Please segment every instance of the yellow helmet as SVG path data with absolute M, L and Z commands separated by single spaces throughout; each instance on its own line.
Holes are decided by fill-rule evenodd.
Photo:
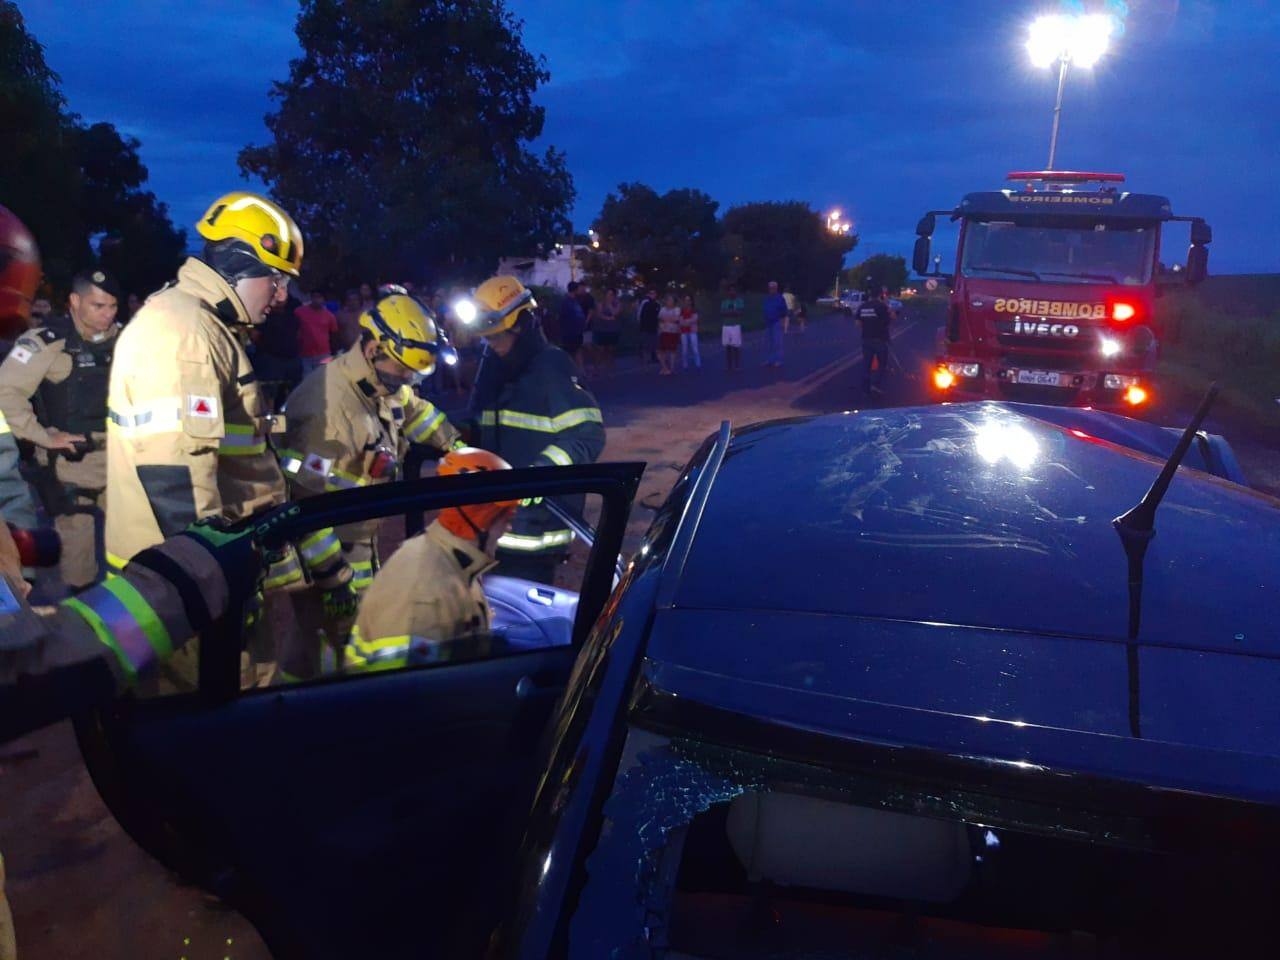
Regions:
M 467 331 L 476 336 L 485 337 L 511 329 L 517 321 L 522 311 L 536 307 L 536 302 L 532 292 L 513 276 L 496 276 L 487 280 L 477 288 L 471 300 L 454 305 L 455 313 Z
M 198 233 L 208 241 L 215 242 L 231 239 L 243 241 L 263 264 L 298 278 L 303 256 L 303 240 L 300 230 L 292 218 L 275 203 L 257 194 L 239 191 L 226 194 L 215 201 L 196 225 Z
M 452 349 L 438 327 L 430 311 L 413 298 L 403 294 L 393 294 L 379 300 L 359 317 L 360 326 L 368 331 L 389 355 L 411 369 L 425 375 L 434 371 L 437 355 L 442 355 L 447 363 L 451 362 Z

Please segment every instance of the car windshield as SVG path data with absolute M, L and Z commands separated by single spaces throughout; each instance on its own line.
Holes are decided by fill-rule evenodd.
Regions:
M 1031 226 L 1005 222 L 970 221 L 966 224 L 962 270 L 965 277 L 1016 277 L 1040 282 L 1093 284 L 1099 282 L 1137 286 L 1150 280 L 1155 228 L 1142 226 L 1119 228 L 1105 223 L 1083 227 L 1051 226 Z

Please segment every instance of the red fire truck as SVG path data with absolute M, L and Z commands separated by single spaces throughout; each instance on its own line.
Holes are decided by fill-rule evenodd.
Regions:
M 1182 279 L 1196 285 L 1206 276 L 1211 229 L 1202 218 L 1174 216 L 1167 197 L 1124 191 L 1122 174 L 1054 171 L 1008 173 L 1009 189 L 967 194 L 955 209 L 931 211 L 919 221 L 913 259 L 915 272 L 928 276 L 931 239 L 939 213 L 961 224 L 948 318 L 938 337 L 938 361 L 931 380 L 940 399 L 1008 399 L 1135 411 L 1150 400 L 1159 344 L 1158 301 L 1160 261 L 1161 225 L 1171 221 L 1189 221 L 1191 242 Z

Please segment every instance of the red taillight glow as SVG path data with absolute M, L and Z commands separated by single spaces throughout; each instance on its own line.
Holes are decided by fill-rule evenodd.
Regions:
M 1135 384 L 1128 387 L 1124 395 L 1124 399 L 1131 405 L 1135 406 L 1143 404 L 1149 399 L 1149 395 L 1146 389 Z
M 952 387 L 955 382 L 955 376 L 951 371 L 944 367 L 938 367 L 933 374 L 933 380 L 936 387 L 941 390 L 946 390 Z
M 1125 302 L 1117 302 L 1112 305 L 1112 319 L 1119 322 L 1127 321 L 1132 319 L 1136 316 L 1137 312 L 1136 308 L 1133 304 Z

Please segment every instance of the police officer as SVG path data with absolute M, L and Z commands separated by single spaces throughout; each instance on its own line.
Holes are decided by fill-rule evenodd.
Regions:
M 423 444 L 445 452 L 460 443 L 459 434 L 440 409 L 415 394 L 414 387 L 434 370 L 438 357 L 456 358 L 430 312 L 413 298 L 401 292 L 383 297 L 359 316 L 360 340 L 331 362 L 311 373 L 287 399 L 287 428 L 280 458 L 293 499 L 395 480 L 410 443 Z M 290 677 L 312 676 L 319 667 L 319 644 L 313 640 L 319 627 L 336 647 L 342 647 L 355 614 L 359 594 L 372 582 L 377 566 L 376 520 L 340 528 L 316 531 L 298 545 L 304 569 L 275 568 L 266 580 L 268 588 L 290 587 L 299 639 L 290 652 L 281 651 L 281 669 Z M 320 589 L 322 621 L 317 622 L 314 590 L 302 590 L 298 585 L 304 578 Z
M 595 462 L 603 450 L 606 436 L 596 398 L 579 383 L 579 371 L 566 352 L 549 344 L 536 324 L 534 295 L 512 276 L 495 276 L 478 287 L 471 301 L 460 304 L 454 309 L 469 333 L 484 338 L 486 348 L 468 409 L 470 437 L 475 446 L 498 453 L 515 467 L 566 465 Z M 504 574 L 553 584 L 556 566 L 563 561 L 575 534 L 542 503 L 520 508 L 509 532 L 500 539 L 498 556 Z M 580 512 L 583 498 L 579 497 L 564 505 Z
M 858 309 L 858 320 L 861 327 L 864 376 L 864 388 L 871 394 L 878 395 L 883 393 L 883 383 L 889 359 L 890 326 L 893 316 L 888 300 L 887 288 L 882 287 L 878 295 L 864 301 Z M 872 378 L 872 366 L 874 360 L 877 366 L 874 382 Z
M 24 224 L 6 208 L 0 205 L 0 338 L 10 342 L 26 332 L 31 314 L 32 300 L 41 278 L 40 257 L 34 238 Z M 37 516 L 29 488 L 19 469 L 20 457 L 18 446 L 4 415 L 0 409 L 0 517 L 21 528 L 31 529 L 37 525 Z
M 63 546 L 60 565 L 63 582 L 74 593 L 101 579 L 97 545 L 106 481 L 105 425 L 109 373 L 117 332 L 119 289 L 113 277 L 102 269 L 89 269 L 73 277 L 68 316 L 54 317 L 20 337 L 0 368 L 0 409 L 15 437 L 35 444 L 46 476 L 44 495 L 46 510 L 52 516 Z
M 195 227 L 205 242 L 201 256 L 187 259 L 173 282 L 148 299 L 118 338 L 108 397 L 106 550 L 108 563 L 119 568 L 137 552 L 183 530 L 196 519 L 212 516 L 235 520 L 285 500 L 284 479 L 266 437 L 268 408 L 241 342 L 249 328 L 262 322 L 269 307 L 286 300 L 288 278 L 298 277 L 303 255 L 303 240 L 294 221 L 277 204 L 251 193 L 235 192 L 217 199 Z
M 494 557 L 498 540 L 518 506 L 515 501 L 498 501 L 443 509 L 425 532 L 406 541 L 379 572 L 364 595 L 345 658 L 348 670 L 381 670 L 402 666 L 409 662 L 439 662 L 450 659 L 456 651 L 455 642 L 468 637 L 482 644 L 490 631 L 492 615 L 480 578 L 498 563 Z M 444 476 L 510 469 L 510 465 L 496 454 L 473 448 L 460 448 L 446 453 L 437 466 L 437 475 Z

